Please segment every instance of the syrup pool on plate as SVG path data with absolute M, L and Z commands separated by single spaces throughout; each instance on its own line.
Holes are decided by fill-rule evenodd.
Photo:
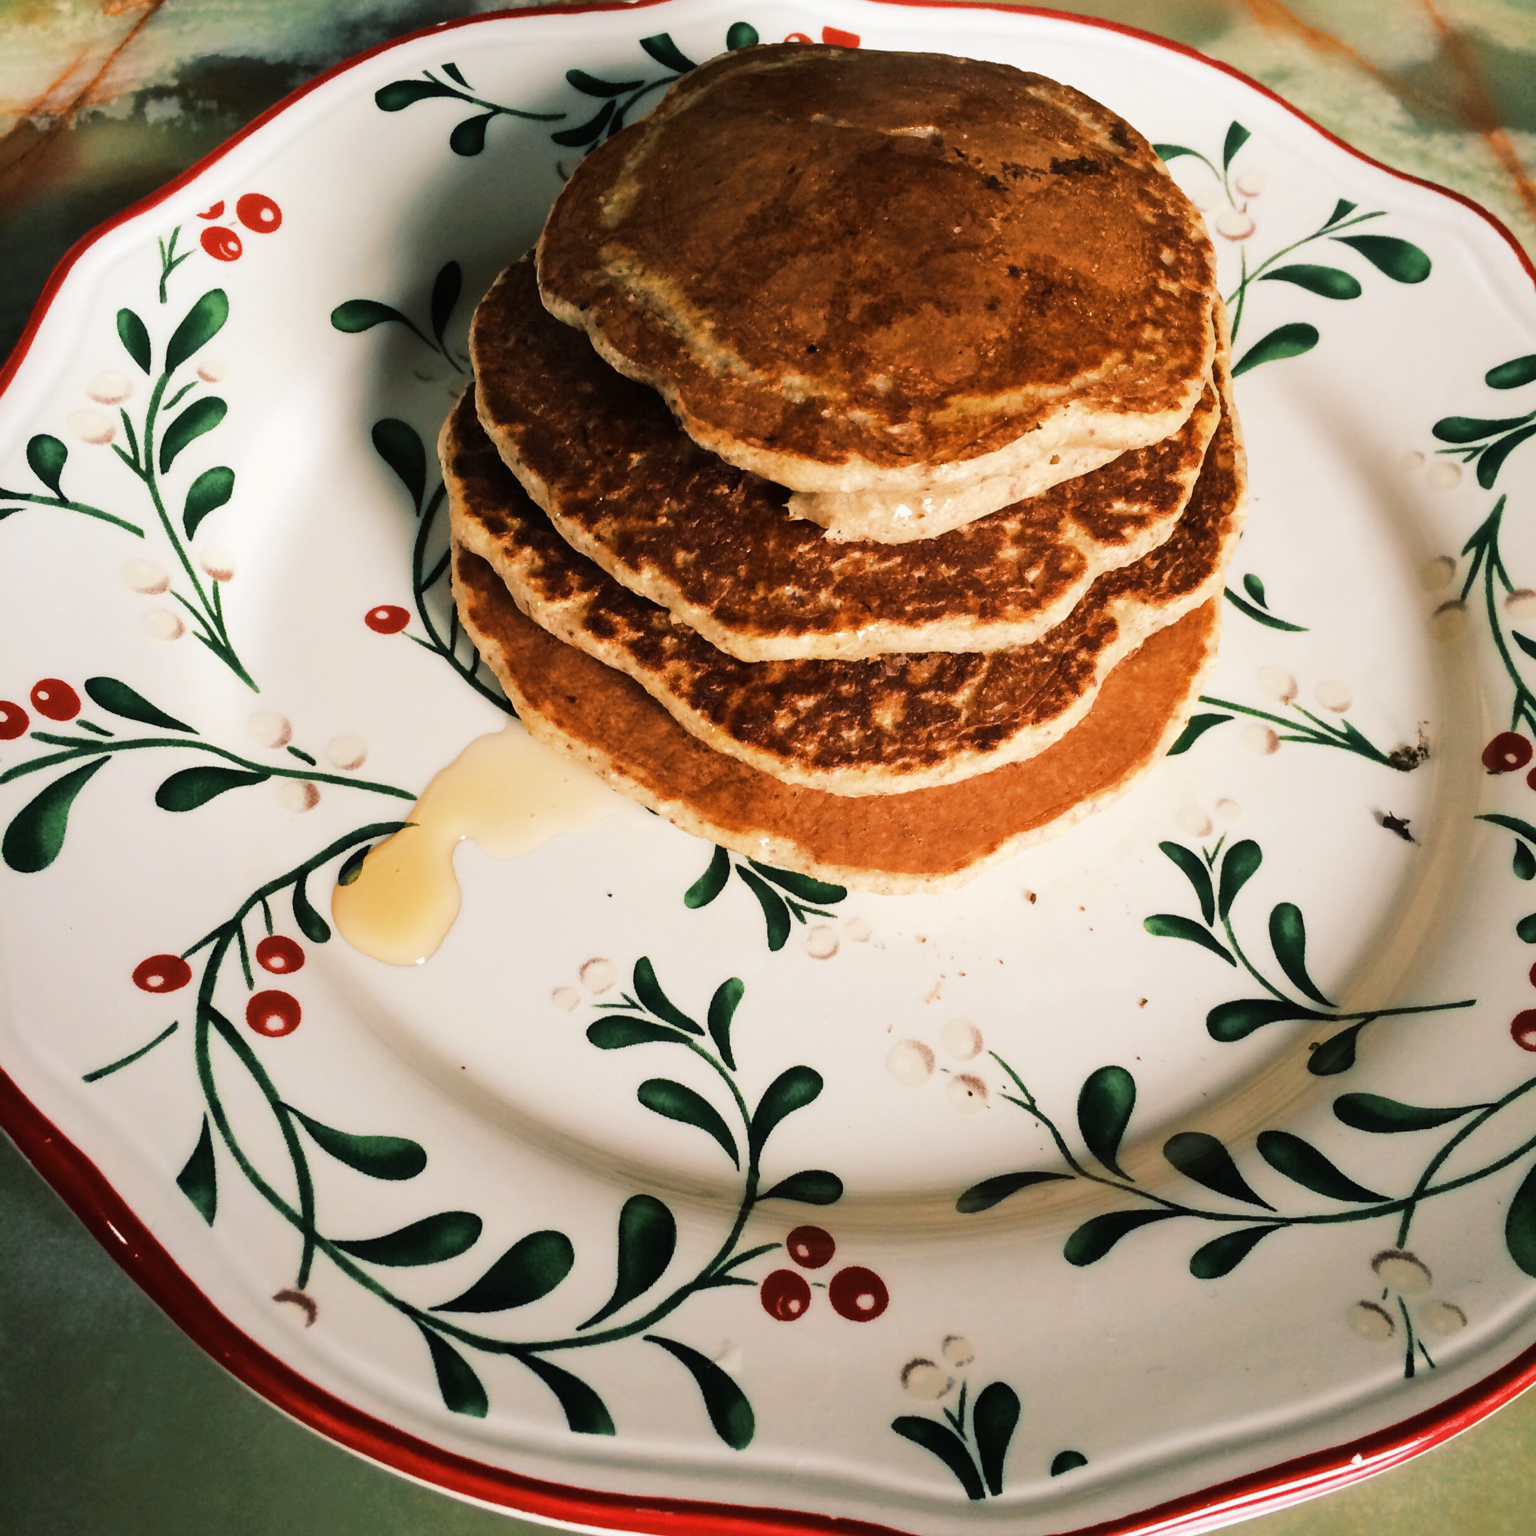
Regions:
M 453 865 L 454 850 L 466 838 L 497 858 L 512 858 L 528 853 L 559 833 L 587 828 L 627 803 L 580 763 L 534 740 L 520 724 L 510 723 L 500 731 L 477 738 L 452 763 L 435 775 L 411 812 L 406 826 L 370 851 L 353 882 L 335 887 L 331 908 L 339 932 L 359 951 L 383 962 L 402 966 L 419 964 L 433 954 L 446 937 L 460 911 L 461 893 Z

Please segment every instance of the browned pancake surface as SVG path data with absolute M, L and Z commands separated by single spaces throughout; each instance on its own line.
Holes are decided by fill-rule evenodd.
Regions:
M 476 311 L 471 337 L 479 417 L 509 466 L 566 540 L 627 588 L 666 607 L 714 645 L 743 660 L 873 656 L 893 651 L 988 650 L 1030 642 L 1063 618 L 1097 574 L 1135 561 L 1169 535 L 1189 496 L 1221 410 L 1214 387 L 1178 433 L 1008 509 L 931 539 L 904 544 L 829 541 L 815 525 L 786 515 L 781 489 L 702 450 L 681 430 L 656 393 L 608 368 L 579 333 L 553 319 L 540 303 L 531 260 L 505 271 Z
M 1155 635 L 1115 670 L 1086 718 L 1057 744 L 1032 760 L 956 785 L 893 796 L 846 798 L 787 784 L 704 747 L 632 681 L 551 636 L 518 612 L 497 574 L 483 561 L 458 549 L 454 562 L 455 592 L 466 628 L 534 735 L 579 757 L 622 791 L 693 833 L 761 860 L 867 890 L 902 891 L 956 884 L 989 862 L 1052 833 L 1108 802 L 1157 761 L 1176 737 L 1216 649 L 1220 600 L 1213 600 Z
M 880 795 L 958 780 L 1040 752 L 1079 719 L 1116 661 L 1216 590 L 1242 523 L 1244 482 L 1239 441 L 1230 415 L 1224 415 L 1187 508 L 1167 541 L 1136 564 L 1098 579 L 1065 620 L 1030 645 L 987 653 L 916 653 L 860 661 L 808 660 L 748 663 L 718 651 L 670 613 L 621 587 L 563 541 L 501 460 L 476 419 L 471 392 L 466 393 L 444 427 L 440 445 L 454 540 L 492 563 L 520 608 L 559 638 L 628 673 L 703 741 L 777 777 L 846 795 Z
M 556 315 L 586 330 L 615 367 L 661 390 L 691 436 L 721 456 L 801 491 L 850 491 L 866 484 L 924 484 L 932 466 L 988 456 L 1076 410 L 1100 437 L 1125 448 L 1166 436 L 1196 404 L 1210 358 L 1214 263 L 1201 221 L 1141 135 L 1107 109 L 1064 85 L 1002 65 L 931 55 L 786 44 L 728 53 L 685 75 L 653 113 L 583 159 L 556 203 L 538 247 L 540 290 Z

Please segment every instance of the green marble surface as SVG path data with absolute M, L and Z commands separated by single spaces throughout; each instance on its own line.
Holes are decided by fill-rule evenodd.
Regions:
M 258 1400 L 187 1340 L 109 1259 L 9 1143 L 0 1137 L 0 1536 L 311 1536 L 516 1536 L 535 1527 L 410 1484 L 327 1443 Z M 52 266 L 79 235 L 179 172 L 314 72 L 376 41 L 475 8 L 441 0 L 357 0 L 321 6 L 297 0 L 0 0 L 0 355 L 12 346 Z M 1254 76 L 1351 143 L 1398 168 L 1457 188 L 1492 210 L 1536 250 L 1536 190 L 1525 167 L 1536 165 L 1536 7 L 1528 0 L 1293 0 L 1100 0 L 1055 7 L 1129 23 L 1185 42 Z M 1536 1528 L 1536 1396 L 1530 1394 L 1450 1444 L 1385 1476 L 1245 1526 L 1252 1536 L 1529 1536 Z

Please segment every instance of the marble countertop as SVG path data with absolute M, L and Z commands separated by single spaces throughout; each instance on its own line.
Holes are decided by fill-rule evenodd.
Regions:
M 0 1141 L 0 1524 L 18 1536 L 318 1532 L 333 1536 L 506 1536 L 535 1528 L 414 1485 L 363 1462 L 287 1420 L 240 1386 L 180 1333 L 98 1247 L 7 1140 Z M 315 72 L 375 42 L 478 8 L 445 0 L 351 0 L 326 6 L 277 0 L 10 0 L 0 4 L 0 357 L 14 344 L 53 266 L 80 235 L 180 172 Z M 1182 42 L 1257 79 L 1346 141 L 1393 167 L 1458 190 L 1496 214 L 1532 252 L 1536 245 L 1536 17 L 1530 0 L 1057 0 L 1056 9 L 1128 23 Z M 1528 1395 L 1448 1445 L 1375 1480 L 1245 1526 L 1255 1536 L 1348 1536 L 1391 1529 L 1409 1536 L 1490 1536 L 1529 1531 L 1536 1484 L 1536 1395 Z

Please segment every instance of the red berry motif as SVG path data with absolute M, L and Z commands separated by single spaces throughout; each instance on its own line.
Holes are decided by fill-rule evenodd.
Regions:
M 259 233 L 268 233 L 277 230 L 282 222 L 282 214 L 278 205 L 271 198 L 259 193 L 248 193 L 237 199 L 235 211 L 237 219 L 249 230 Z
M 192 975 L 191 968 L 185 960 L 175 954 L 159 954 L 148 958 L 135 967 L 132 976 L 135 985 L 146 992 L 157 993 L 166 993 L 178 990 L 188 984 Z
M 15 740 L 24 734 L 29 724 L 29 717 L 24 709 L 11 701 L 0 700 L 0 740 Z
M 197 217 L 207 220 L 218 218 L 223 214 L 225 203 L 221 200 L 213 204 L 210 208 L 199 213 Z
M 794 1229 L 788 1234 L 785 1245 L 789 1256 L 798 1264 L 805 1268 L 818 1269 L 827 1264 L 834 1255 L 836 1245 L 831 1235 L 822 1228 L 812 1225 L 803 1225 Z
M 237 260 L 242 253 L 243 245 L 237 233 L 221 226 L 214 226 L 205 229 L 200 236 L 200 243 L 207 254 L 220 261 L 231 262 Z
M 72 719 L 80 712 L 81 702 L 77 693 L 70 685 L 60 679 L 46 678 L 39 681 L 31 691 L 30 698 L 34 708 L 41 714 L 55 721 L 67 721 Z
M 857 1321 L 873 1320 L 885 1311 L 889 1302 L 889 1293 L 885 1284 L 877 1274 L 864 1266 L 848 1266 L 834 1275 L 829 1285 L 829 1298 L 834 1309 L 843 1317 Z
M 287 936 L 271 935 L 258 942 L 255 952 L 257 962 L 267 971 L 279 974 L 287 974 L 299 970 L 305 962 L 304 952 L 297 942 Z
M 403 630 L 409 621 L 409 614 L 406 609 L 393 605 L 380 605 L 370 610 L 365 616 L 364 621 L 369 628 L 379 634 L 395 634 Z
M 782 1269 L 771 1272 L 763 1281 L 759 1290 L 763 1308 L 774 1318 L 785 1321 L 794 1321 L 806 1312 L 812 1300 L 810 1286 L 802 1276 L 791 1270 Z
M 1482 764 L 1490 774 L 1512 772 L 1525 767 L 1532 760 L 1533 750 L 1531 742 L 1519 733 L 1508 731 L 1497 735 L 1486 746 L 1482 754 Z
M 301 1009 L 297 1000 L 288 993 L 278 990 L 265 990 L 252 995 L 246 1007 L 246 1023 L 256 1033 L 270 1037 L 286 1036 L 298 1028 L 301 1018 Z
M 1510 1033 L 1516 1044 L 1525 1050 L 1536 1052 L 1536 1010 L 1525 1010 L 1516 1015 L 1510 1026 Z

